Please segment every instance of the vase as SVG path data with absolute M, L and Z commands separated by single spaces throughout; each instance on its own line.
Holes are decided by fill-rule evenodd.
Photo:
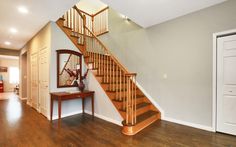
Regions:
M 82 80 L 81 80 L 79 84 L 78 85 L 79 90 L 82 91 L 84 90 L 85 86 L 85 85 Z

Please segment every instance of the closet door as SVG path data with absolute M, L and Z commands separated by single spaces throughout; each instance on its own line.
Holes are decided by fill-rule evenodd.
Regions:
M 229 36 L 218 38 L 217 51 L 217 103 L 217 131 L 234 135 L 236 135 L 236 82 L 236 35 L 231 35 L 233 36 Z
M 49 65 L 48 52 L 48 48 L 44 48 L 39 51 L 39 109 L 40 113 L 41 113 L 45 116 L 47 116 L 48 111 L 49 107 L 48 108 L 49 104 Z
M 31 84 L 30 88 L 31 98 L 31 103 L 32 107 L 36 109 L 37 111 L 38 109 L 38 101 L 39 103 L 38 98 L 38 53 L 35 53 L 31 55 L 31 61 L 30 63 L 31 67 L 30 65 L 31 69 L 30 67 L 31 73 Z

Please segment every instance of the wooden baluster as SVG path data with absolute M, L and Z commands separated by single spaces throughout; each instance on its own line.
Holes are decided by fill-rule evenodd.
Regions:
M 73 31 L 76 32 L 76 16 L 75 9 L 72 8 L 73 12 Z
M 136 100 L 137 96 L 136 89 L 136 74 L 134 77 L 134 86 L 135 84 L 134 88 L 135 86 L 134 94 L 134 98 L 135 102 L 133 103 L 135 103 L 134 107 L 135 105 L 134 109 L 135 113 L 134 111 L 135 118 L 134 122 L 136 125 L 136 120 L 137 122 L 136 117 L 136 104 L 137 106 Z
M 133 77 L 132 75 L 131 77 L 131 81 L 130 79 L 131 85 L 131 113 L 132 123 L 133 126 L 134 122 L 134 98 L 133 91 L 134 93 L 133 85 L 134 87 L 133 83 L 133 79 L 132 81 Z
M 108 67 L 109 55 L 107 53 L 107 60 L 106 64 L 107 62 L 106 68 L 106 72 L 107 78 L 106 79 L 106 83 L 108 83 L 108 78 L 109 74 L 108 71 Z
M 119 73 L 120 81 L 120 89 L 122 89 L 122 75 L 121 68 Z M 122 99 L 122 92 L 120 92 L 119 97 L 120 102 Z M 125 89 L 123 89 L 123 94 L 125 91 Z
M 125 92 L 124 90 L 123 97 L 123 110 L 125 110 L 126 102 L 125 104 L 126 100 L 126 95 L 127 89 Z M 123 83 L 122 81 L 123 85 L 123 87 L 122 85 L 123 89 L 126 89 L 126 87 L 125 80 L 126 82 L 125 76 L 125 72 L 121 72 L 124 74 L 122 74 L 123 78 L 122 76 Z
M 127 82 L 126 87 L 127 87 L 126 98 L 126 125 L 128 125 L 129 119 L 128 121 L 129 117 L 129 109 L 128 111 L 129 107 L 127 106 L 129 106 L 128 102 L 129 104 L 128 93 L 129 93 L 128 90 L 128 78 L 129 77 L 125 76 Z
M 131 115 L 132 111 L 131 106 L 131 88 L 130 90 L 131 87 L 130 82 L 130 78 L 128 75 L 128 92 L 129 90 L 128 94 L 129 104 L 128 102 L 129 108 L 128 107 L 129 111 L 129 114 L 128 112 L 129 116 L 129 123 L 131 123 L 130 119 L 131 121 Z
M 115 90 L 116 100 L 118 99 L 118 95 L 119 89 L 117 89 L 119 82 L 118 84 L 117 75 L 117 66 L 118 68 L 117 63 L 115 67 L 115 72 L 114 77 L 115 75 L 115 82 L 116 82 L 115 86 Z
M 112 79 L 113 83 L 114 83 L 112 87 L 112 91 L 116 90 L 115 89 L 115 84 L 116 84 L 114 75 L 115 67 L 114 60 L 113 62 L 113 68 Z
M 70 9 L 70 27 L 72 30 L 72 9 Z
M 69 27 L 69 11 L 65 12 L 67 13 L 67 22 L 66 27 Z
M 103 60 L 102 58 L 103 61 L 102 64 L 103 65 L 102 70 L 103 78 L 103 82 L 104 84 L 106 80 L 105 69 L 105 52 L 102 56 Z
M 92 57 L 93 69 L 95 68 L 95 55 L 93 51 L 92 53 Z
M 109 87 L 110 92 L 111 90 L 112 84 L 111 80 L 111 76 L 112 70 L 111 71 L 112 64 L 111 57 L 110 55 L 109 64 L 109 84 L 110 82 Z
M 99 71 L 99 75 L 101 75 L 101 55 L 98 51 L 98 62 L 99 68 L 98 66 Z

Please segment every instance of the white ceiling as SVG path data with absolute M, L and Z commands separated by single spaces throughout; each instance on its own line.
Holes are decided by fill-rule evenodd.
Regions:
M 99 0 L 80 0 L 77 6 L 78 6 L 79 9 L 84 11 L 90 14 L 94 14 L 106 7 L 108 6 Z
M 22 48 L 25 43 L 31 38 L 50 20 L 55 21 L 65 12 L 75 4 L 79 2 L 79 0 L 0 0 L 0 48 L 17 49 Z M 141 0 L 118 0 L 114 1 L 108 0 L 102 0 L 102 2 L 99 0 L 81 0 L 80 4 L 81 6 L 80 8 L 88 11 L 90 9 L 89 13 L 93 14 L 102 8 L 106 6 L 103 2 L 107 4 L 122 14 L 126 15 L 133 21 L 144 28 L 167 21 L 210 6 L 226 1 L 227 0 L 147 0 L 149 1 Z M 18 12 L 17 7 L 22 5 L 27 7 L 30 12 L 27 14 L 22 14 Z M 12 26 L 19 31 L 15 34 L 11 34 L 9 30 Z M 11 42 L 11 45 L 8 46 L 3 43 L 7 41 Z
M 70 8 L 80 0 L 0 0 L 0 48 L 18 49 L 22 48 L 25 43 L 33 36 L 50 20 L 55 21 L 67 10 Z M 24 6 L 28 8 L 29 12 L 28 14 L 23 14 L 19 13 L 17 8 L 20 6 Z M 12 26 L 13 27 L 17 29 L 19 31 L 15 34 L 11 34 L 9 30 Z M 8 46 L 3 43 L 8 40 L 12 44 Z
M 226 1 L 227 0 L 112 0 L 101 0 L 105 3 L 119 12 L 131 19 L 132 21 L 145 28 L 157 24 L 173 19 L 204 8 Z

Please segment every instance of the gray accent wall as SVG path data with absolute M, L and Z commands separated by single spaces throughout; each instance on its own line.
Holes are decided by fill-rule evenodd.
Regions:
M 232 29 L 236 28 L 236 0 L 230 0 L 226 2 L 188 15 L 186 15 L 173 20 L 144 29 L 130 21 L 125 20 L 121 15 L 111 8 L 109 11 L 109 33 L 99 37 L 102 41 L 129 70 L 129 71 L 138 73 L 138 82 L 154 99 L 162 108 L 165 113 L 165 117 L 178 120 L 210 127 L 212 126 L 212 83 L 213 37 L 213 33 Z

